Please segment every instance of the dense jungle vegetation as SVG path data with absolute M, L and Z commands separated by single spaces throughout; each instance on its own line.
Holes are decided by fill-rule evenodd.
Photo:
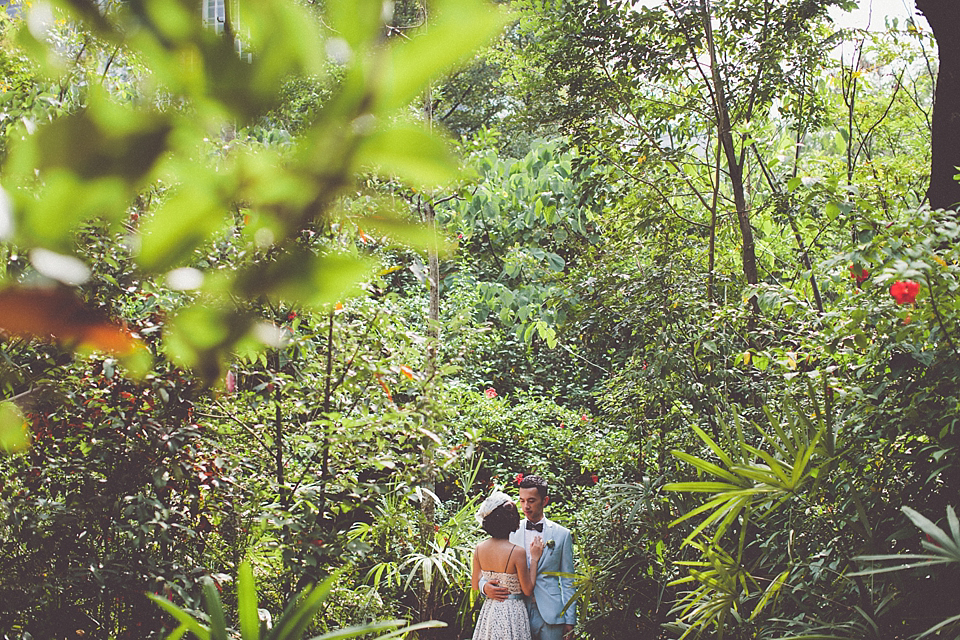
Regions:
M 206 24 L 192 0 L 34 1 L 0 16 L 0 633 L 4 639 L 126 638 L 469 638 L 480 602 L 469 590 L 470 552 L 482 535 L 472 515 L 492 487 L 516 492 L 515 475 L 538 472 L 552 484 L 548 516 L 575 532 L 580 638 L 872 639 L 954 637 L 960 633 L 960 460 L 960 229 L 955 215 L 957 132 L 950 129 L 957 47 L 950 0 L 917 0 L 925 17 L 868 31 L 838 30 L 827 12 L 855 8 L 853 0 L 508 0 L 228 0 L 221 23 Z

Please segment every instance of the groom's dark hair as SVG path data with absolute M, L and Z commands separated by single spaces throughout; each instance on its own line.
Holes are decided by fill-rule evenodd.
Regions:
M 548 492 L 548 485 L 545 479 L 537 475 L 526 475 L 519 481 L 519 488 L 536 488 L 541 498 L 547 496 Z

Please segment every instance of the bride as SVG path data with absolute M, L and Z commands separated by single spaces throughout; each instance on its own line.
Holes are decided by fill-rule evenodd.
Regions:
M 528 569 L 525 549 L 508 541 L 509 534 L 518 529 L 521 519 L 515 504 L 507 494 L 496 490 L 483 502 L 476 517 L 490 537 L 476 545 L 473 557 L 472 586 L 477 591 L 481 579 L 499 581 L 500 586 L 509 588 L 511 592 L 507 599 L 501 602 L 487 598 L 482 606 L 472 640 L 530 640 L 531 636 L 528 613 L 524 597 L 532 595 L 536 578 L 538 561 L 543 551 L 543 543 L 540 537 L 535 538 L 530 547 L 531 562 Z

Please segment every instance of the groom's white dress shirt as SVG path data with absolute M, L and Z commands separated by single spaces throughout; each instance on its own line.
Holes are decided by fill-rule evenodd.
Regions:
M 526 553 L 527 567 L 529 568 L 532 560 L 530 548 L 532 541 L 538 537 L 542 538 L 542 533 L 535 531 L 526 529 L 526 520 L 524 520 L 521 529 L 522 535 L 523 533 L 524 546 Z M 545 516 L 539 522 L 533 524 L 543 524 L 546 520 Z

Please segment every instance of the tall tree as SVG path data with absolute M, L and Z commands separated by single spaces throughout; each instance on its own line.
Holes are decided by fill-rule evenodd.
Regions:
M 956 37 L 960 26 L 960 13 L 956 3 L 950 0 L 916 0 L 916 7 L 927 19 L 933 31 L 939 50 L 939 68 L 936 86 L 932 126 L 932 149 L 930 185 L 927 193 L 931 207 L 935 209 L 949 209 L 960 203 L 960 183 L 956 178 L 960 164 L 960 40 Z
M 542 111 L 572 133 L 581 147 L 618 169 L 619 176 L 645 203 L 637 215 L 653 217 L 659 229 L 669 220 L 682 236 L 707 235 L 719 225 L 718 241 L 737 245 L 743 282 L 759 283 L 764 266 L 757 255 L 754 217 L 776 208 L 785 179 L 766 170 L 775 163 L 756 140 L 757 126 L 776 117 L 782 126 L 803 129 L 815 110 L 782 109 L 773 117 L 774 104 L 798 104 L 811 91 L 800 70 L 817 69 L 826 61 L 826 11 L 829 6 L 849 4 L 841 0 L 770 2 L 671 0 L 651 8 L 628 2 L 597 3 L 571 0 L 558 4 L 532 0 L 523 58 L 511 72 L 530 91 L 538 92 L 547 105 Z M 723 229 L 727 219 L 735 220 L 735 236 Z

